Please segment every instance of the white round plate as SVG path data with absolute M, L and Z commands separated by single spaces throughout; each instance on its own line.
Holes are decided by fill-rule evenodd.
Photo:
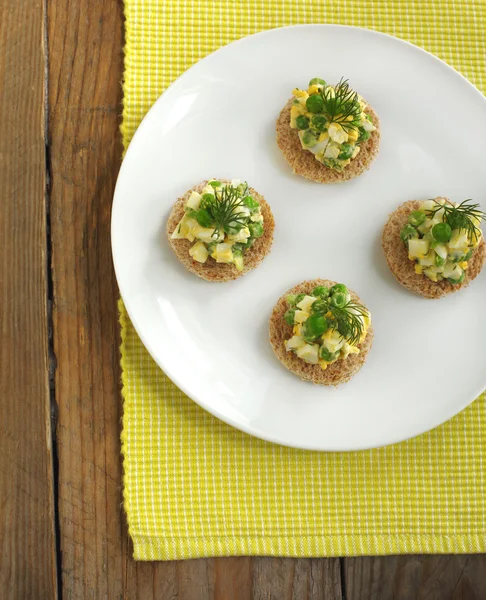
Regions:
M 330 25 L 310 25 L 271 30 L 232 43 L 199 62 L 174 83 L 156 102 L 135 134 L 120 171 L 113 204 L 112 239 L 115 268 L 120 290 L 133 325 L 153 358 L 178 387 L 209 412 L 237 428 L 264 439 L 299 448 L 337 451 L 363 449 L 394 443 L 429 430 L 452 417 L 478 396 L 486 385 L 486 271 L 466 289 L 439 300 L 426 300 L 400 287 L 386 266 L 379 239 L 388 214 L 404 201 L 445 195 L 457 202 L 471 197 L 485 206 L 486 176 L 486 100 L 469 82 L 439 59 L 408 43 L 370 30 Z M 361 371 L 350 382 L 333 389 L 302 382 L 277 361 L 268 341 L 268 318 L 277 299 L 292 285 L 313 277 L 341 281 L 357 292 L 372 312 L 375 334 L 374 344 Z M 174 200 L 199 182 L 210 177 L 245 180 L 268 199 L 277 223 L 272 251 L 257 269 L 232 283 L 208 283 L 187 272 L 173 255 L 165 236 L 166 219 Z M 349 183 L 322 186 L 294 175 L 275 144 L 275 120 L 294 87 L 304 87 L 316 75 L 334 83 L 343 76 L 374 107 L 381 120 L 382 139 L 380 153 L 368 172 Z

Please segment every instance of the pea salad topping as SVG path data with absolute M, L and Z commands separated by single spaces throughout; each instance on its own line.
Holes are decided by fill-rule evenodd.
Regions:
M 317 286 L 310 295 L 302 294 L 290 294 L 286 299 L 289 307 L 284 316 L 285 322 L 293 327 L 293 336 L 284 342 L 286 350 L 294 352 L 298 357 L 311 364 L 319 364 L 324 371 L 332 362 L 345 359 L 352 354 L 360 353 L 358 346 L 365 338 L 371 323 L 371 317 L 369 311 L 362 305 L 352 300 L 351 295 L 345 285 L 336 283 L 333 287 Z
M 472 204 L 470 200 L 466 200 L 459 204 L 449 203 L 443 198 L 423 202 L 418 210 L 414 211 L 409 215 L 407 224 L 402 227 L 399 235 L 408 248 L 408 258 L 415 263 L 415 272 L 428 278 L 434 282 L 446 280 L 452 284 L 457 285 L 463 282 L 470 258 L 482 239 L 482 233 L 479 227 L 482 219 L 486 219 L 486 214 L 479 210 L 479 204 Z
M 201 194 L 193 190 L 185 205 L 185 214 L 172 234 L 171 239 L 186 239 L 194 243 L 189 250 L 190 257 L 201 263 L 205 263 L 210 256 L 218 263 L 234 264 L 238 272 L 244 269 L 244 254 L 264 232 L 264 220 L 260 205 L 251 195 L 247 183 L 236 179 L 227 184 L 213 179 L 205 186 Z
M 375 129 L 370 116 L 365 113 L 366 104 L 360 96 L 349 87 L 347 80 L 342 80 L 334 86 L 329 85 L 322 79 L 314 78 L 310 80 L 308 90 L 293 89 L 294 100 L 292 105 L 290 125 L 292 129 L 297 129 L 302 148 L 313 153 L 316 159 L 326 166 L 340 172 L 356 157 L 360 150 L 360 144 L 368 139 Z

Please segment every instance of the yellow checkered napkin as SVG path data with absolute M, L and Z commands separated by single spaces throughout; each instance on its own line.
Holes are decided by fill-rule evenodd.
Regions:
M 426 435 L 395 446 L 358 453 L 330 454 L 292 450 L 255 439 L 222 423 L 194 404 L 157 368 L 142 345 L 120 303 L 124 409 L 122 443 L 124 462 L 124 500 L 136 559 L 147 560 L 245 554 L 303 556 L 439 552 L 486 552 L 486 404 L 484 395 L 453 420 Z M 373 28 L 410 40 L 446 60 L 484 91 L 486 82 L 486 2 L 440 0 L 425 2 L 306 0 L 272 1 L 213 1 L 125 0 L 126 34 L 123 135 L 126 147 L 144 114 L 162 91 L 194 62 L 226 43 L 263 29 L 299 23 L 343 23 Z

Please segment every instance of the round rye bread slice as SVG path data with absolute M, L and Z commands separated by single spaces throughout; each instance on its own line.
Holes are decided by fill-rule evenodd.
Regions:
M 184 206 L 193 190 L 200 194 L 209 181 L 204 181 L 189 190 L 175 202 L 169 215 L 166 229 L 168 240 L 179 261 L 191 272 L 207 281 L 214 282 L 224 282 L 236 279 L 257 267 L 270 251 L 272 243 L 275 224 L 272 212 L 264 197 L 250 186 L 249 191 L 253 198 L 260 203 L 262 214 L 264 218 L 263 226 L 265 231 L 262 236 L 256 239 L 252 247 L 244 253 L 244 268 L 239 272 L 234 264 L 218 263 L 210 256 L 205 263 L 196 262 L 189 254 L 189 250 L 194 243 L 186 239 L 171 239 L 171 235 L 184 215 Z M 231 183 L 227 180 L 220 179 L 224 183 Z
M 277 143 L 285 158 L 295 173 L 318 183 L 339 183 L 350 180 L 360 175 L 368 169 L 375 158 L 378 154 L 380 141 L 380 124 L 378 116 L 368 104 L 364 112 L 371 117 L 375 129 L 368 140 L 360 144 L 360 152 L 341 172 L 331 169 L 318 161 L 310 151 L 303 149 L 296 129 L 290 128 L 290 115 L 293 98 L 287 102 L 276 122 Z
M 298 357 L 294 352 L 286 350 L 284 342 L 293 336 L 292 327 L 284 321 L 284 315 L 289 306 L 285 298 L 290 294 L 310 294 L 315 287 L 322 285 L 331 288 L 336 282 L 320 279 L 310 281 L 305 281 L 288 290 L 276 303 L 269 320 L 269 339 L 275 354 L 280 362 L 290 371 L 302 379 L 316 384 L 336 386 L 349 380 L 359 371 L 365 362 L 368 353 L 372 345 L 373 335 L 373 328 L 371 324 L 364 341 L 358 345 L 361 353 L 349 355 L 345 360 L 337 360 L 329 365 L 324 371 L 319 364 L 311 364 Z M 353 291 L 349 290 L 353 300 L 362 304 L 359 298 Z
M 434 282 L 424 275 L 415 273 L 415 263 L 409 259 L 407 246 L 403 243 L 400 237 L 400 232 L 403 226 L 407 224 L 410 213 L 420 208 L 422 201 L 416 200 L 410 200 L 400 205 L 389 217 L 382 234 L 382 245 L 388 266 L 395 277 L 405 288 L 426 298 L 435 299 L 462 289 L 478 276 L 484 263 L 485 255 L 485 243 L 483 238 L 468 262 L 468 267 L 465 273 L 465 277 L 462 283 L 455 285 L 446 280 Z

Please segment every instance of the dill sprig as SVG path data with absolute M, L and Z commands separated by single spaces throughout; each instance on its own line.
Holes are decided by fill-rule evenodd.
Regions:
M 335 329 L 337 330 L 346 341 L 352 345 L 357 345 L 361 339 L 364 325 L 360 316 L 368 316 L 368 311 L 364 306 L 350 299 L 343 307 L 338 308 L 329 304 L 329 310 L 336 323 Z
M 227 233 L 240 230 L 246 224 L 246 217 L 245 213 L 241 213 L 237 209 L 244 205 L 243 199 L 248 195 L 248 186 L 246 182 L 237 187 L 234 187 L 228 184 L 219 188 L 214 188 L 214 201 L 208 206 L 208 210 L 213 218 L 215 224 L 212 236 L 218 238 L 222 232 Z
M 322 88 L 321 93 L 324 103 L 324 109 L 322 111 L 329 123 L 338 123 L 346 131 L 358 129 L 360 122 L 361 108 L 358 98 L 358 94 L 349 87 L 348 80 L 341 79 L 338 84 L 334 87 L 334 92 L 330 87 Z
M 474 238 L 476 242 L 481 235 L 481 231 L 473 219 L 486 220 L 486 214 L 479 209 L 480 205 L 471 203 L 473 199 L 466 199 L 457 206 L 447 203 L 441 204 L 436 200 L 434 200 L 436 207 L 428 211 L 428 215 L 432 218 L 436 213 L 442 209 L 444 210 L 444 221 L 448 223 L 451 229 L 462 229 L 466 231 L 470 241 Z

